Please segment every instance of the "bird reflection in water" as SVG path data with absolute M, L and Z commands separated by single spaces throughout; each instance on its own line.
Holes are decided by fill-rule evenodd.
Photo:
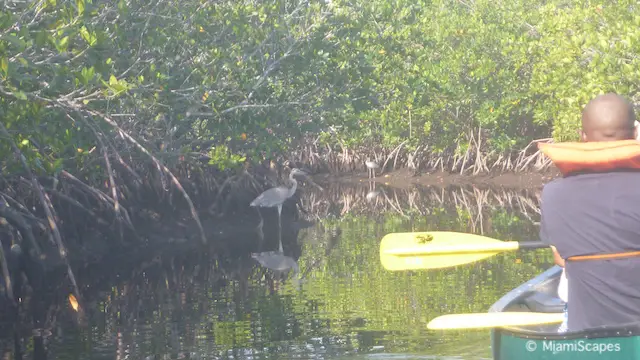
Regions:
M 297 262 L 291 257 L 284 255 L 284 253 L 279 251 L 266 251 L 268 252 L 252 253 L 251 257 L 257 261 L 262 267 L 269 269 L 275 272 L 283 273 L 291 269 L 292 269 L 295 275 L 299 274 L 299 268 Z
M 367 192 L 365 199 L 370 202 L 371 201 L 375 200 L 380 194 L 380 191 L 374 190 Z
M 371 201 L 378 199 L 376 198 L 380 195 L 380 191 L 376 190 L 376 183 L 375 181 L 373 182 L 369 182 L 369 191 L 366 195 L 365 198 L 367 201 L 368 202 L 373 202 Z M 376 203 L 377 205 L 377 200 Z

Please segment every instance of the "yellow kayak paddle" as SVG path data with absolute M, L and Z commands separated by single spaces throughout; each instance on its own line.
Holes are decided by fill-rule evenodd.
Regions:
M 427 328 L 431 330 L 452 330 L 475 329 L 481 329 L 512 326 L 525 326 L 546 324 L 561 323 L 565 314 L 561 313 L 518 312 L 493 312 L 491 313 L 482 313 L 454 314 L 439 316 L 432 320 L 427 324 Z
M 530 242 L 502 241 L 480 235 L 456 232 L 434 231 L 430 232 L 394 233 L 386 235 L 382 240 L 380 246 L 380 259 L 384 268 L 392 271 L 445 268 L 475 262 L 492 256 L 504 251 L 512 251 L 520 249 L 531 249 L 546 248 L 550 246 L 540 241 Z

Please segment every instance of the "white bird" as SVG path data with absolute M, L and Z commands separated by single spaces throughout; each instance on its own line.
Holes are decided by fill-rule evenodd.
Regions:
M 373 201 L 378 195 L 379 197 L 380 192 L 375 190 L 373 190 L 366 194 L 366 200 L 370 202 L 371 201 Z
M 365 161 L 365 164 L 368 170 L 368 177 L 370 178 L 374 178 L 375 180 L 375 170 L 379 168 L 379 165 L 375 162 L 368 159 L 368 160 Z

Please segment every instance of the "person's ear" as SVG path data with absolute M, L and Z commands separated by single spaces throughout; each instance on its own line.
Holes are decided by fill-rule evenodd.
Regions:
M 581 130 L 579 130 L 580 134 L 580 140 L 583 142 L 588 142 L 588 138 L 585 132 Z

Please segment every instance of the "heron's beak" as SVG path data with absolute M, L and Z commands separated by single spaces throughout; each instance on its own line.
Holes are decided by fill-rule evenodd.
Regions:
M 324 191 L 324 189 L 316 183 L 315 183 L 310 175 L 306 172 L 304 172 L 304 176 L 311 184 L 319 189 L 319 190 Z

